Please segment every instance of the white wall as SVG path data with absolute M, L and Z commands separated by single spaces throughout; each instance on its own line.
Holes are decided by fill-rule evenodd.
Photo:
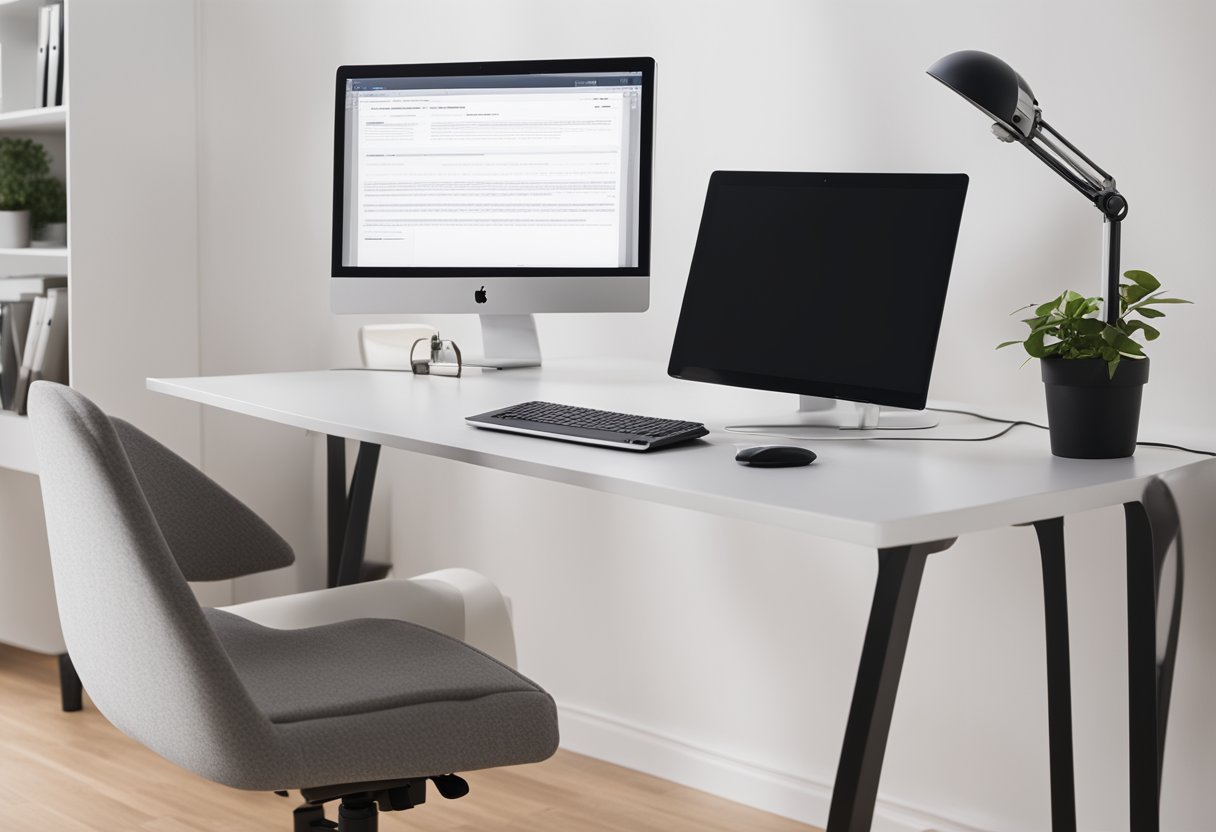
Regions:
M 1100 215 L 1028 153 L 992 140 L 982 115 L 923 73 L 931 61 L 955 49 L 982 48 L 1006 58 L 1037 90 L 1049 121 L 1115 175 L 1132 206 L 1125 230 L 1125 266 L 1147 268 L 1200 306 L 1172 312 L 1154 356 L 1143 435 L 1215 443 L 1216 391 L 1200 375 L 1216 354 L 1203 322 L 1216 302 L 1206 250 L 1207 192 L 1216 170 L 1208 145 L 1216 122 L 1208 106 L 1216 12 L 1198 0 L 997 4 L 964 0 L 921 2 L 655 2 L 630 6 L 582 2 L 321 2 L 200 0 L 200 242 L 202 370 L 210 374 L 356 364 L 355 329 L 371 318 L 332 318 L 327 309 L 332 72 L 337 64 L 647 54 L 659 64 L 652 307 L 644 316 L 546 316 L 539 323 L 545 354 L 667 357 L 708 174 L 715 168 L 966 171 L 972 179 L 931 395 L 987 408 L 1042 408 L 1037 370 L 992 345 L 1019 332 L 1008 311 L 1068 287 L 1095 289 L 1102 251 Z M 815 822 L 824 820 L 875 571 L 872 553 L 787 532 L 404 454 L 385 453 L 380 489 L 391 493 L 392 528 L 377 531 L 402 574 L 462 563 L 489 573 L 515 600 L 522 667 L 558 697 L 567 745 Z M 1031 530 L 1009 529 L 968 537 L 929 563 L 911 642 L 881 789 L 887 828 L 1042 830 L 1049 826 L 1041 584 Z M 1122 535 L 1118 511 L 1069 518 L 1079 825 L 1084 829 L 1127 830 Z M 261 511 L 298 547 L 302 568 L 241 586 L 244 595 L 315 585 L 322 571 L 316 440 L 254 420 L 206 412 L 203 437 L 206 467 Z M 1211 825 L 1205 783 L 1216 774 L 1216 734 L 1203 709 L 1213 687 L 1210 631 L 1198 628 L 1202 599 L 1214 580 L 1194 568 L 1163 802 L 1164 828 L 1195 831 Z M 473 318 L 434 316 L 446 334 L 474 348 L 479 337 Z

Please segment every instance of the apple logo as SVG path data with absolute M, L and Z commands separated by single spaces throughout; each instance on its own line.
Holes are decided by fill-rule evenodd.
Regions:
M 474 293 L 475 302 L 479 304 L 487 303 L 487 294 L 484 285 Z

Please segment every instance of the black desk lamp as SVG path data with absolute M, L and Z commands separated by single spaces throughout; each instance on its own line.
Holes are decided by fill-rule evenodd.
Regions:
M 993 55 L 978 51 L 959 51 L 941 58 L 928 69 L 927 73 L 968 100 L 995 121 L 991 130 L 1003 142 L 1017 141 L 1049 166 L 1091 201 L 1105 216 L 1106 242 L 1105 284 L 1103 295 L 1107 323 L 1115 324 L 1119 315 L 1119 288 L 1120 228 L 1128 209 L 1127 200 L 1117 191 L 1114 179 L 1044 121 L 1038 103 L 1026 82 L 1007 64 Z

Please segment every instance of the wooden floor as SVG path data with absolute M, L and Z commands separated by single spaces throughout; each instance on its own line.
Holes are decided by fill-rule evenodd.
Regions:
M 56 660 L 0 645 L 0 805 L 5 816 L 0 825 L 11 832 L 66 832 L 142 830 L 149 832 L 264 832 L 291 829 L 291 810 L 300 801 L 268 794 L 232 790 L 183 772 L 115 731 L 87 701 L 84 712 L 65 714 L 59 708 Z M 563 751 L 543 764 L 470 773 L 471 795 L 448 803 L 429 788 L 427 803 L 411 811 L 381 815 L 381 829 L 390 832 L 471 832 L 488 829 L 497 832 L 740 832 L 815 832 L 812 828 L 626 769 Z

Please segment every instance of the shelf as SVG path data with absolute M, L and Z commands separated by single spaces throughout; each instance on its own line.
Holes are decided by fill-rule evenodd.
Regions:
M 65 104 L 60 106 L 36 108 L 0 113 L 0 132 L 8 134 L 45 132 L 64 129 L 66 124 L 67 108 Z
M 23 248 L 0 248 L 0 256 L 42 257 L 53 258 L 67 258 L 69 251 L 67 247 L 25 247 Z

